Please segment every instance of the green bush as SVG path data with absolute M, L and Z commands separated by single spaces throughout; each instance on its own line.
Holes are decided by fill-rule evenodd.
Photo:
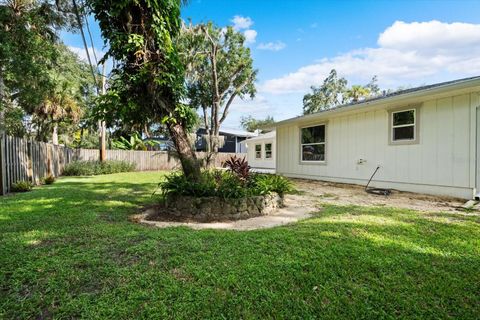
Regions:
M 52 174 L 50 174 L 44 178 L 42 182 L 45 184 L 49 185 L 54 183 L 56 179 Z
M 124 172 L 134 171 L 135 165 L 132 163 L 124 161 L 112 160 L 108 160 L 104 162 L 96 161 L 75 161 L 67 165 L 64 170 L 63 175 L 70 176 L 83 176 L 96 175 L 117 173 Z
M 208 197 L 213 196 L 225 198 L 243 198 L 243 197 L 264 195 L 275 192 L 281 195 L 293 191 L 293 185 L 289 180 L 281 176 L 269 174 L 255 174 L 251 173 L 249 179 L 246 181 L 234 173 L 230 171 L 210 170 L 212 171 L 204 170 L 199 181 L 190 181 L 180 172 L 174 172 L 166 176 L 164 181 L 159 183 L 162 193 L 167 196 L 172 195 L 178 195 L 200 197 Z
M 23 181 L 18 181 L 12 184 L 11 191 L 14 192 L 27 192 L 32 190 L 33 186 L 33 185 L 31 182 L 22 180 Z
M 253 176 L 255 188 L 257 189 L 256 193 L 261 194 L 267 194 L 273 192 L 275 192 L 281 195 L 292 192 L 295 190 L 293 185 L 291 181 L 286 178 L 285 177 L 273 174 L 257 174 Z

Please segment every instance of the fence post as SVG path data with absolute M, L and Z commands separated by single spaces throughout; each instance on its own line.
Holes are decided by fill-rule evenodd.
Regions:
M 6 165 L 5 150 L 5 134 L 0 132 L 0 195 L 4 195 L 7 193 L 6 178 L 5 174 L 6 170 L 5 165 Z

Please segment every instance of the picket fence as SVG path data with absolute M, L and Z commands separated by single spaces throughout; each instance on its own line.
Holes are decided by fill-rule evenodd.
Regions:
M 3 135 L 0 138 L 0 196 L 9 192 L 13 183 L 23 180 L 32 182 L 34 184 L 39 184 L 41 179 L 51 174 L 57 177 L 61 175 L 66 165 L 73 161 L 90 160 L 99 160 L 99 150 L 93 149 L 73 149 L 42 142 Z M 136 171 L 166 170 L 179 169 L 180 165 L 179 161 L 168 152 L 164 151 L 142 151 L 120 150 L 107 150 L 107 160 L 121 160 L 130 162 L 135 164 Z M 220 167 L 224 161 L 234 155 L 242 157 L 246 154 L 224 153 L 219 153 L 215 158 L 214 166 Z M 203 152 L 197 152 L 197 157 L 204 158 L 207 154 Z

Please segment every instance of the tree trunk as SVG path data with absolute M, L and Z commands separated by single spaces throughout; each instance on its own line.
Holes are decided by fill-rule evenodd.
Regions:
M 101 162 L 105 162 L 106 160 L 106 124 L 104 120 L 100 120 L 99 123 L 99 145 L 100 151 L 99 158 Z M 106 66 L 104 62 L 102 69 L 102 79 L 101 86 L 102 84 L 101 93 L 103 96 L 106 92 L 106 81 L 105 70 Z
M 103 120 L 98 122 L 99 130 L 99 141 L 100 151 L 99 158 L 101 162 L 107 161 L 106 160 L 106 131 L 105 120 L 104 122 Z
M 53 128 L 52 137 L 52 144 L 54 145 L 58 145 L 58 124 L 55 123 Z
M 196 181 L 200 180 L 200 165 L 195 153 L 192 148 L 191 144 L 188 138 L 188 135 L 180 124 L 176 123 L 168 124 L 168 129 L 171 137 L 173 141 L 184 173 L 187 178 Z

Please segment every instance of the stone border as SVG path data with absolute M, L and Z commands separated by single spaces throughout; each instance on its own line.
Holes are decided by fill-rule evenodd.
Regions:
M 199 222 L 187 219 L 181 220 L 172 216 L 165 217 L 159 216 L 159 210 L 158 206 L 144 209 L 142 213 L 133 215 L 129 217 L 129 221 L 157 228 L 185 227 L 197 230 L 209 229 L 226 230 L 245 231 L 263 229 L 276 227 L 296 222 L 300 220 L 306 219 L 311 217 L 313 213 L 321 209 L 315 205 L 315 201 L 303 195 L 286 195 L 284 199 L 285 206 L 277 209 L 272 214 L 254 217 L 253 218 L 231 221 L 203 222 Z
M 203 197 L 181 196 L 170 196 L 166 199 L 163 210 L 173 217 L 201 222 L 220 221 L 231 221 L 244 219 L 271 214 L 278 208 L 283 206 L 284 202 L 282 197 L 275 193 L 262 196 L 258 196 L 235 199 L 222 198 L 218 197 Z

